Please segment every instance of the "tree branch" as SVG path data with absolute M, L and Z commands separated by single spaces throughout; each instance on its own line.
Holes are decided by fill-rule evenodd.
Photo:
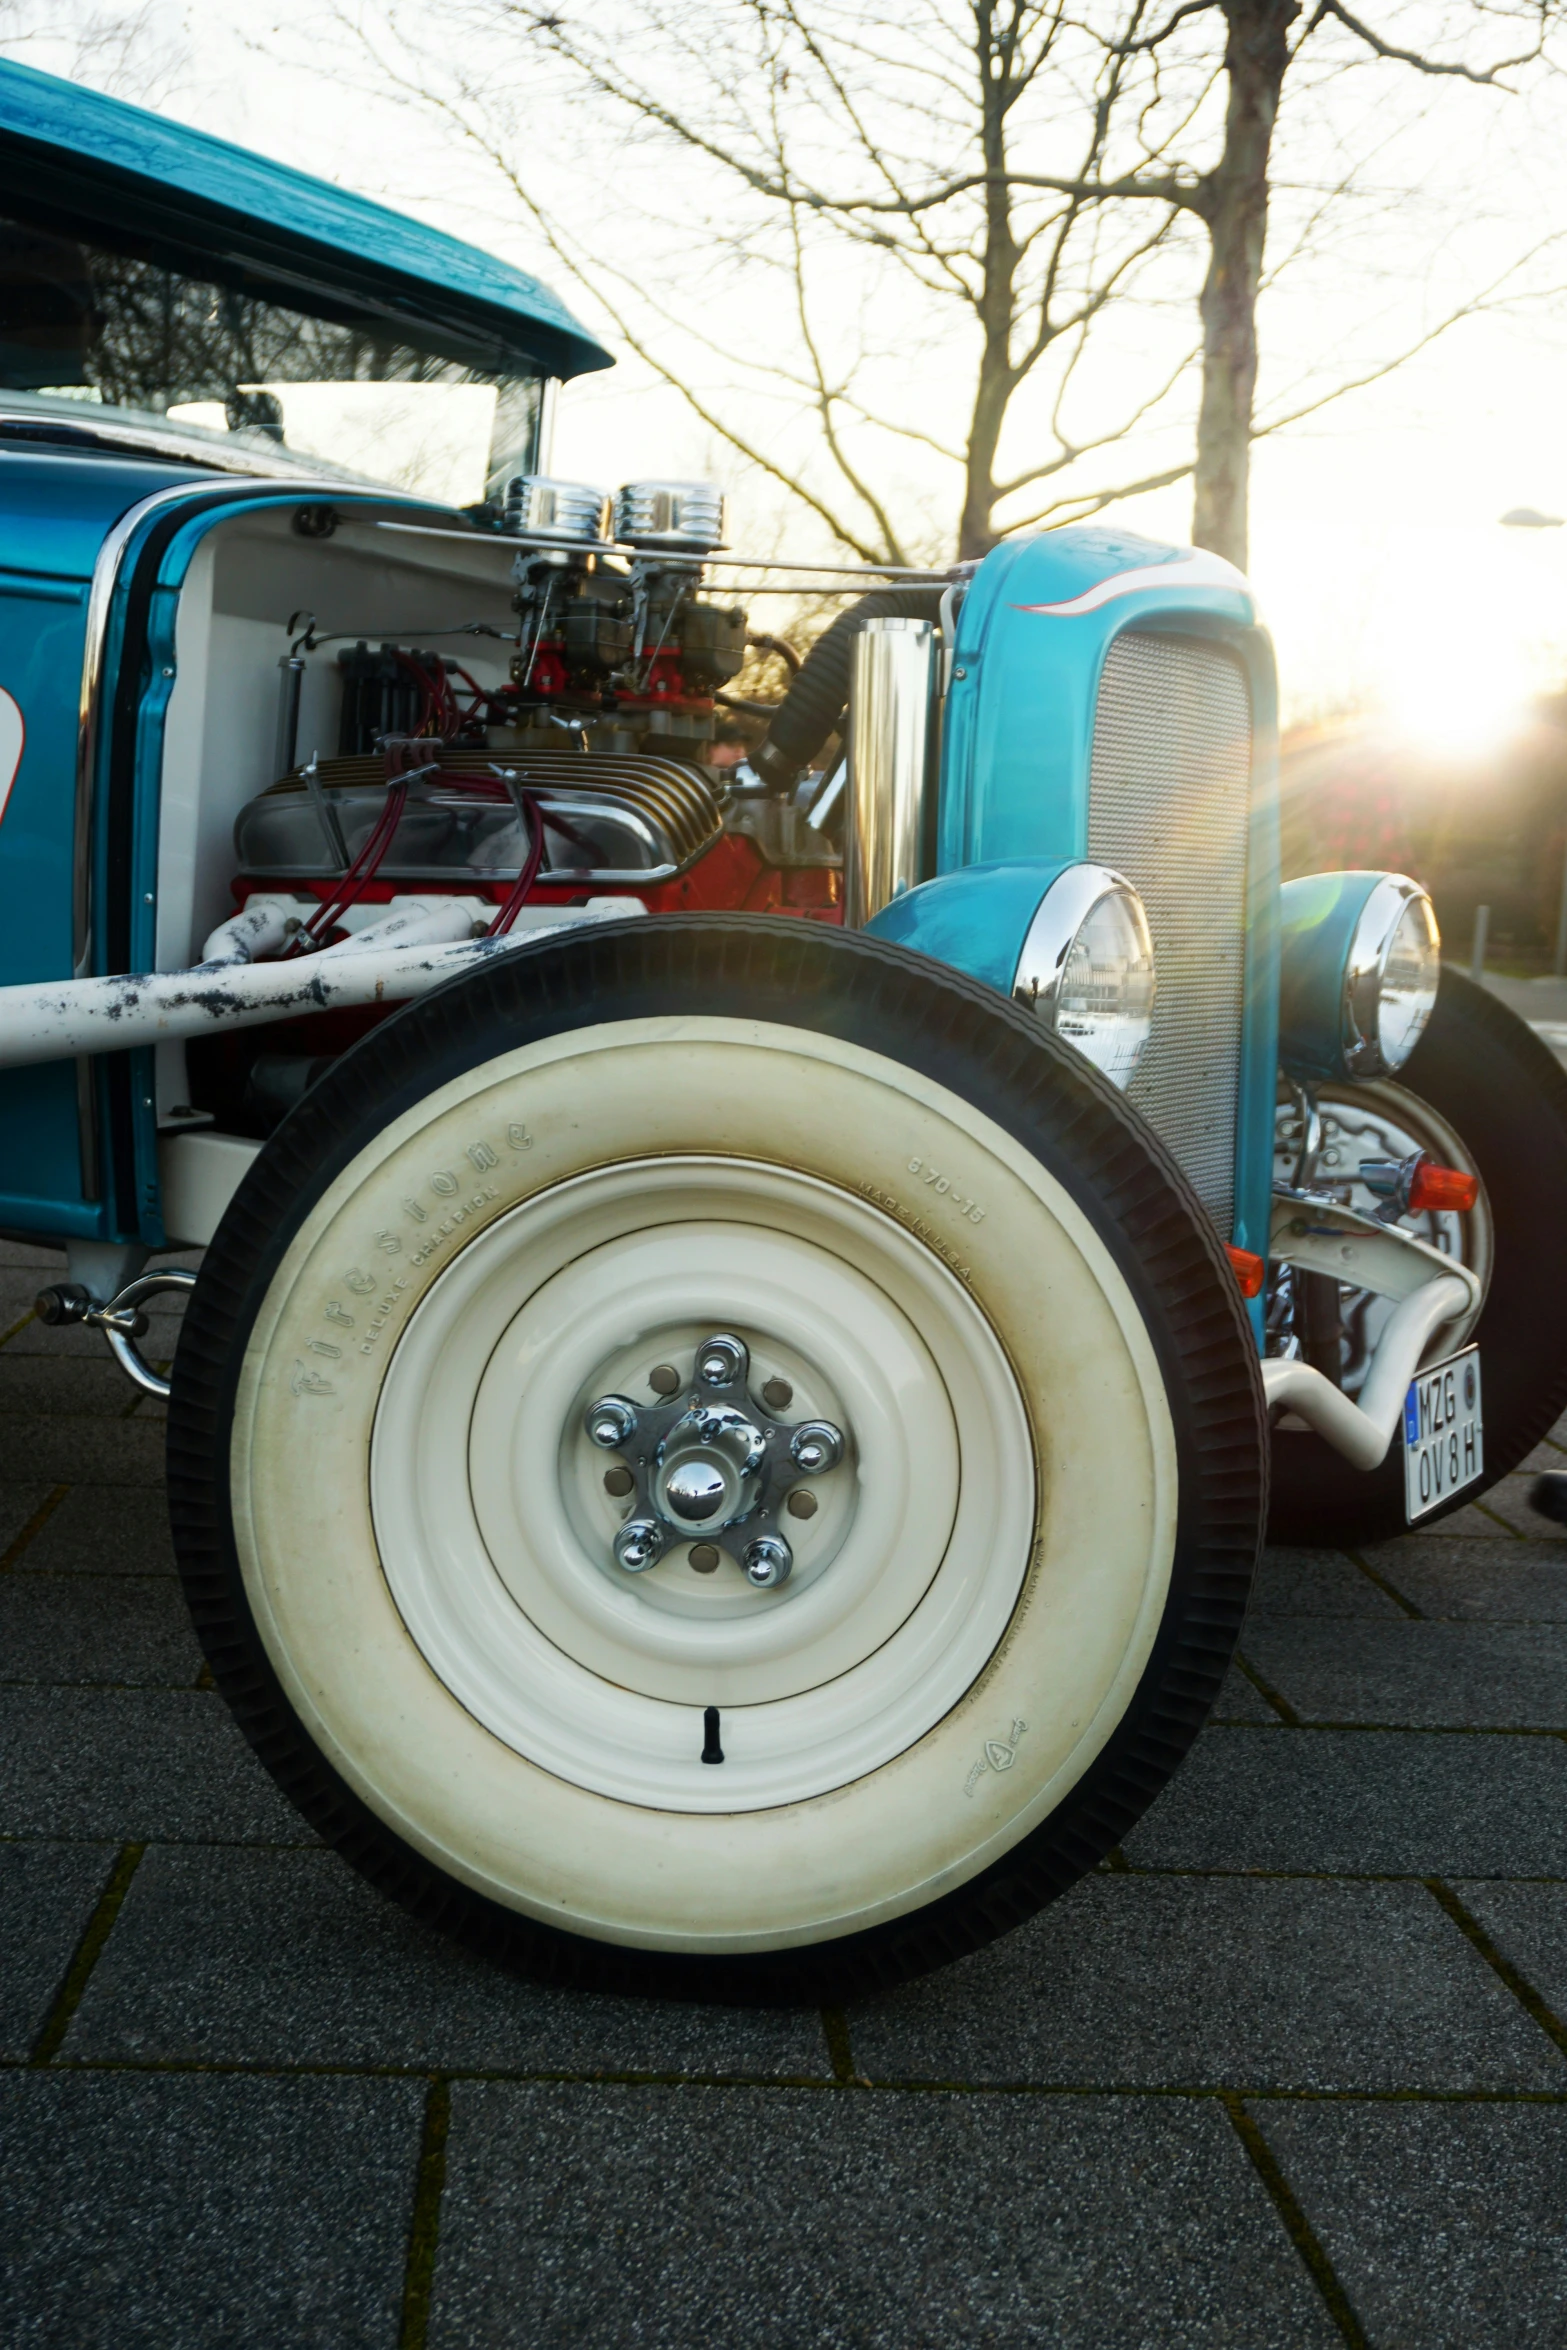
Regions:
M 794 246 L 797 324 L 815 377 L 817 410 L 827 451 L 849 487 L 871 513 L 881 532 L 888 559 L 902 565 L 906 560 L 893 525 L 884 506 L 850 462 L 841 445 L 833 415 L 834 395 L 828 385 L 809 315 L 802 250 L 799 243 L 797 219 L 792 213 L 790 223 Z
M 1160 386 L 1145 399 L 1120 426 L 1081 444 L 1062 443 L 1062 454 L 1022 473 L 1006 483 L 995 485 L 998 502 L 1039 481 L 1050 478 L 1087 455 L 1094 454 L 1124 439 L 1169 396 L 1199 354 L 1200 346 L 1194 346 L 1182 358 Z
M 1195 460 L 1190 460 L 1163 471 L 1098 493 L 1086 493 L 1058 501 L 1006 526 L 1002 537 L 1012 538 L 1022 531 L 1046 523 L 1059 528 L 1066 521 L 1082 521 L 1116 503 L 1163 488 L 1190 477 L 1195 468 Z
M 1499 307 L 1494 298 L 1501 287 L 1543 252 L 1562 241 L 1567 232 L 1557 232 L 1542 241 L 1472 299 L 1459 306 L 1394 357 L 1326 391 L 1318 397 L 1254 427 L 1251 437 L 1255 441 L 1282 431 L 1356 391 L 1381 381 L 1424 351 L 1463 320 Z
M 1504 86 L 1497 83 L 1497 75 L 1535 61 L 1542 53 L 1544 41 L 1543 16 L 1541 37 L 1532 49 L 1482 70 L 1463 64 L 1433 60 L 1422 53 L 1392 45 L 1341 4 L 1341 0 L 1320 0 L 1301 38 L 1303 42 L 1324 20 L 1337 20 L 1383 61 L 1400 62 L 1428 76 L 1457 78 L 1478 86 Z
M 1106 45 L 1112 55 L 1123 57 L 1154 51 L 1165 42 L 1183 20 L 1194 15 L 1207 13 L 1221 4 L 1221 0 L 1184 0 L 1156 32 L 1130 40 Z

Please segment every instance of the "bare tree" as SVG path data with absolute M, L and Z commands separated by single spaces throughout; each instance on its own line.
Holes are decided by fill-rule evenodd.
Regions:
M 1084 200 L 1144 201 L 1164 221 L 1172 202 L 1187 208 L 1205 229 L 1209 253 L 1199 300 L 1202 335 L 1202 370 L 1195 453 L 1194 541 L 1244 567 L 1248 548 L 1250 455 L 1257 428 L 1258 313 L 1269 219 L 1274 148 L 1287 81 L 1332 42 L 1325 66 L 1334 75 L 1362 63 L 1503 92 L 1510 74 L 1541 61 L 1562 19 L 1561 0 L 1463 0 L 1460 6 L 1401 11 L 1405 21 L 1422 12 L 1428 38 L 1422 47 L 1402 46 L 1334 0 L 1318 0 L 1308 17 L 1299 0 L 1172 0 L 1160 23 L 1108 38 L 1112 52 L 1128 73 L 1122 89 L 1151 105 L 1170 80 L 1207 90 L 1216 61 L 1222 70 L 1226 105 L 1217 156 L 1201 169 L 1182 156 L 1169 176 L 1170 141 L 1148 159 L 1161 167 L 1153 181 L 1144 165 L 1107 190 L 1099 177 L 1066 183 L 1066 191 Z M 1436 333 L 1496 295 L 1495 286 L 1458 305 L 1438 322 Z M 1478 45 L 1495 41 L 1511 32 L 1507 55 L 1484 57 Z
M 537 0 L 387 0 L 376 19 L 353 18 L 387 85 L 443 118 L 504 183 L 562 268 L 591 294 L 624 342 L 721 439 L 815 513 L 840 544 L 871 560 L 900 561 L 947 543 L 955 504 L 959 553 L 981 554 L 1003 531 L 1082 518 L 1138 493 L 1194 477 L 1194 539 L 1245 564 L 1251 445 L 1395 368 L 1453 324 L 1514 290 L 1525 253 L 1359 364 L 1336 355 L 1258 414 L 1259 300 L 1363 193 L 1357 156 L 1327 186 L 1294 186 L 1282 250 L 1267 251 L 1285 90 L 1322 94 L 1358 70 L 1497 93 L 1543 56 L 1564 0 L 1399 0 L 1402 22 L 1418 17 L 1424 46 L 1402 46 L 1329 0 L 1142 0 L 646 0 L 601 0 L 573 15 Z M 581 122 L 578 164 L 616 187 L 610 215 L 586 224 L 541 162 L 541 123 Z M 633 184 L 652 185 L 672 157 L 681 160 L 678 200 L 628 242 Z M 898 445 L 957 489 L 937 514 L 889 453 Z
M 915 0 L 886 12 L 857 0 L 656 0 L 623 19 L 612 4 L 570 20 L 518 0 L 449 0 L 446 9 L 390 19 L 376 54 L 383 76 L 410 98 L 439 109 L 502 176 L 561 265 L 592 293 L 628 347 L 683 396 L 711 431 L 814 510 L 840 544 L 870 559 L 908 560 L 912 527 L 930 548 L 949 539 L 950 521 L 899 517 L 893 440 L 956 473 L 959 551 L 983 553 L 1006 527 L 1078 517 L 1188 473 L 1185 453 L 1117 476 L 1105 467 L 1131 433 L 1168 419 L 1194 350 L 1171 265 L 1192 227 L 1179 194 L 1133 211 L 1115 196 L 1125 86 L 1151 0 L 1126 0 L 1092 37 L 1061 0 Z M 760 329 L 724 343 L 692 325 L 687 281 L 672 302 L 616 252 L 617 234 L 573 229 L 541 191 L 535 158 L 540 72 L 554 68 L 553 103 L 591 97 L 596 126 L 615 123 L 626 153 L 683 156 L 683 205 L 701 184 L 709 270 L 731 259 L 751 274 L 744 310 Z M 1136 296 L 1157 322 L 1131 384 L 1089 364 L 1095 330 Z M 461 27 L 493 57 L 499 33 L 531 66 L 523 88 L 449 66 Z M 811 417 L 814 433 L 804 454 L 780 457 L 778 431 L 760 429 L 750 381 L 776 424 L 780 405 Z M 703 353 L 724 381 L 705 389 Z M 1016 418 L 1028 392 L 1027 449 Z
M 185 63 L 186 41 L 183 28 L 170 22 L 158 0 L 0 0 L 0 54 L 137 102 L 155 105 L 176 83 Z

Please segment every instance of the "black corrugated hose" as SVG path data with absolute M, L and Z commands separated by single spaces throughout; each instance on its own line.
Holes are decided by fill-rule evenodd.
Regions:
M 764 739 L 750 757 L 752 768 L 776 793 L 790 790 L 831 734 L 841 723 L 848 703 L 853 639 L 868 619 L 895 616 L 939 620 L 943 585 L 874 590 L 838 616 L 810 651 L 780 704 Z

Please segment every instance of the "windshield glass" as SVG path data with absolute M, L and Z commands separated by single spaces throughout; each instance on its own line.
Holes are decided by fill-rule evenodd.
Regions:
M 540 385 L 532 375 L 510 372 L 498 350 L 494 367 L 362 318 L 282 304 L 254 291 L 172 266 L 150 255 L 0 218 L 0 387 L 57 403 L 89 404 L 260 454 L 283 451 L 460 507 L 503 501 L 505 480 L 532 465 Z

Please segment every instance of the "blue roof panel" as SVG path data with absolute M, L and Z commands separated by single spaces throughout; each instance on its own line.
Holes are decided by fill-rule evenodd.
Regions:
M 189 127 L 10 60 L 0 60 L 0 153 L 55 162 L 83 191 L 112 189 L 117 198 L 143 196 L 165 226 L 176 217 L 196 247 L 228 256 L 287 280 L 380 296 L 402 317 L 449 329 L 455 322 L 505 345 L 530 364 L 565 378 L 612 365 L 612 359 L 546 285 L 492 255 L 356 194 Z

